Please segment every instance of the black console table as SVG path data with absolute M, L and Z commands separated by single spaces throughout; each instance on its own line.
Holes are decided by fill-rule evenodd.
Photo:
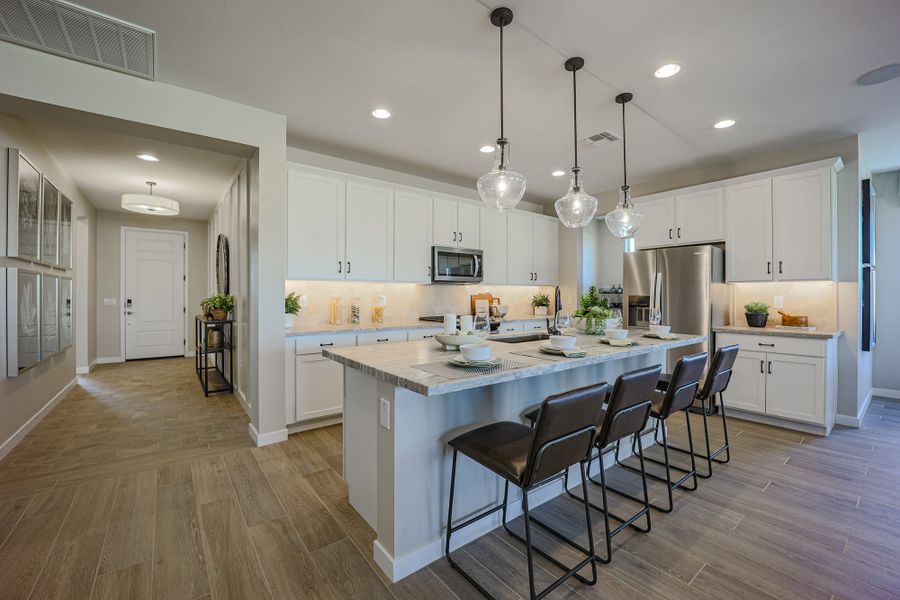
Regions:
M 204 315 L 195 315 L 195 369 L 202 386 L 205 396 L 215 393 L 226 392 L 233 392 L 234 365 L 233 360 L 233 320 L 216 320 Z M 209 387 L 212 381 L 213 387 Z

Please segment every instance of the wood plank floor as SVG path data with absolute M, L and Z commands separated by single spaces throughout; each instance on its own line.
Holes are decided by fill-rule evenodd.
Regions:
M 414 600 L 475 599 L 479 596 L 443 559 L 397 584 L 387 582 L 370 558 L 374 533 L 348 504 L 347 489 L 341 478 L 341 430 L 339 426 L 294 435 L 285 443 L 255 449 L 248 440 L 246 416 L 233 396 L 202 397 L 188 358 L 102 366 L 85 378 L 0 465 L 0 599 L 100 598 L 221 599 L 269 598 Z M 569 599 L 900 598 L 900 404 L 875 398 L 860 430 L 839 428 L 826 439 L 735 420 L 730 421 L 734 459 L 692 493 L 678 492 L 673 514 L 652 513 L 653 529 L 648 536 L 628 531 L 616 539 L 612 565 L 600 567 L 600 582 L 591 588 L 572 581 L 549 596 Z M 454 556 L 500 598 L 518 599 L 527 594 L 523 549 L 503 532 L 494 532 L 456 551 Z M 561 497 L 536 511 L 545 519 L 580 537 L 578 504 Z M 567 549 L 540 534 L 536 541 L 563 560 L 575 560 Z M 544 584 L 558 573 L 547 561 L 538 560 L 537 580 Z M 631 487 L 636 480 L 616 469 L 610 479 Z M 684 422 L 672 419 L 672 438 L 684 440 Z M 654 484 L 652 494 L 659 500 L 664 488 Z M 601 536 L 603 521 L 595 520 L 595 534 Z

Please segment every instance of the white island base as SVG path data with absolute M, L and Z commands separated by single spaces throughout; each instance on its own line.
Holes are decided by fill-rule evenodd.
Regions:
M 394 345 L 399 356 L 363 356 L 360 348 L 327 350 L 324 355 L 345 365 L 344 435 L 344 477 L 349 487 L 349 502 L 375 530 L 374 559 L 391 581 L 398 581 L 442 557 L 448 502 L 452 453 L 446 441 L 472 428 L 502 420 L 522 421 L 522 414 L 552 394 L 604 381 L 612 384 L 619 374 L 649 365 L 666 364 L 666 349 L 704 340 L 697 336 L 685 336 L 682 342 L 640 342 L 651 345 L 609 350 L 604 356 L 553 363 L 513 354 L 499 354 L 507 358 L 528 362 L 533 367 L 467 380 L 447 380 L 418 371 L 421 381 L 408 381 L 413 369 L 393 367 L 391 360 L 407 359 L 406 365 L 420 364 L 444 355 L 427 342 Z M 457 523 L 501 501 L 504 483 L 497 475 L 461 456 L 458 466 L 454 519 Z M 501 525 L 498 512 L 453 535 L 454 549 Z M 563 492 L 561 479 L 535 491 L 529 500 L 534 507 Z M 521 514 L 518 489 L 511 488 L 509 519 Z M 515 351 L 523 346 L 494 343 L 495 353 Z M 580 483 L 576 468 L 571 470 L 570 487 Z

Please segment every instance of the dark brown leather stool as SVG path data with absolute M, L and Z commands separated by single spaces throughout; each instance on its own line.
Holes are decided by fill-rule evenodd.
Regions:
M 689 491 L 695 491 L 698 485 L 697 474 L 691 431 L 691 425 L 688 411 L 692 405 L 699 389 L 700 379 L 708 357 L 706 351 L 684 357 L 678 360 L 669 381 L 666 391 L 654 390 L 650 416 L 657 418 L 655 432 L 662 431 L 663 461 L 645 455 L 644 460 L 665 466 L 665 478 L 647 471 L 646 476 L 665 482 L 667 487 L 668 505 L 664 507 L 651 503 L 651 507 L 665 513 L 673 511 L 673 491 L 680 487 Z M 685 412 L 690 451 L 691 467 L 686 469 L 670 464 L 666 422 L 673 413 Z M 618 447 L 616 453 L 616 461 L 619 466 L 638 472 L 636 468 L 619 460 Z M 685 473 L 676 481 L 672 481 L 672 469 Z M 617 490 L 615 491 L 635 501 L 641 501 L 636 497 Z M 694 481 L 691 487 L 685 485 L 690 478 Z M 634 439 L 640 440 L 640 433 Z M 633 450 L 637 449 L 633 442 Z
M 709 478 L 712 474 L 712 463 L 727 464 L 730 460 L 730 448 L 725 410 L 724 395 L 730 381 L 733 366 L 739 350 L 738 344 L 719 348 L 715 353 L 702 387 L 697 394 L 697 399 L 700 403 L 700 410 L 703 420 L 706 454 L 690 451 L 692 450 L 670 445 L 668 449 L 683 453 L 690 453 L 706 461 L 708 470 L 705 474 L 698 471 L 697 475 L 702 478 Z M 723 446 L 711 452 L 710 443 L 708 417 L 714 415 L 717 409 L 721 416 L 724 439 Z M 670 378 L 669 374 L 663 374 L 656 388 L 665 392 L 669 384 Z M 722 453 L 726 453 L 724 459 L 718 458 Z M 718 395 L 718 406 L 715 400 Z M 656 438 L 657 445 L 661 442 Z
M 585 466 L 590 457 L 603 404 L 609 386 L 603 383 L 548 397 L 540 406 L 534 428 L 515 422 L 498 422 L 465 433 L 449 441 L 453 453 L 445 550 L 448 562 L 486 597 L 493 598 L 478 582 L 453 561 L 450 551 L 451 534 L 501 509 L 504 529 L 525 544 L 530 595 L 532 600 L 544 597 L 572 576 L 591 586 L 597 581 L 594 543 L 587 492 Z M 558 477 L 576 463 L 580 466 L 585 514 L 589 544 L 586 548 L 550 529 L 551 533 L 586 556 L 578 564 L 570 568 L 532 544 L 531 524 L 538 522 L 529 514 L 528 495 L 531 490 Z M 459 452 L 505 479 L 504 495 L 502 503 L 457 525 L 452 521 L 457 461 Z M 525 538 L 513 532 L 507 527 L 507 508 L 510 482 L 522 490 Z M 565 572 L 562 576 L 540 592 L 535 591 L 533 552 L 539 553 Z M 577 573 L 589 564 L 593 575 L 588 579 Z

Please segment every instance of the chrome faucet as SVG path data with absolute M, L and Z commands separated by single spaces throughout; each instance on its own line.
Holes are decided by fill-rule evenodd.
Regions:
M 561 331 L 558 326 L 558 317 L 562 310 L 561 290 L 559 286 L 556 286 L 555 291 L 555 303 L 553 321 L 552 327 L 549 316 L 546 321 L 547 323 L 547 331 L 549 335 L 560 335 Z

